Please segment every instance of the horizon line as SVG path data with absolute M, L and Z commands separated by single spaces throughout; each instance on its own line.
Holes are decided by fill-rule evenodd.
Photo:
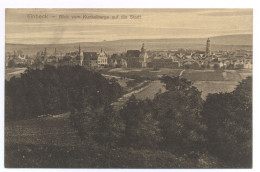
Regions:
M 203 37 L 187 38 L 175 38 L 177 37 L 173 38 L 154 38 L 138 39 L 139 38 L 131 39 L 124 39 L 108 40 L 98 41 L 94 42 L 96 41 L 86 42 L 76 42 L 60 43 L 44 43 L 34 44 L 18 43 L 11 43 L 5 42 L 5 44 L 22 45 L 56 45 L 73 44 L 90 43 L 94 43 L 111 42 L 115 41 L 132 40 L 153 40 L 168 39 L 168 40 L 171 39 L 203 39 L 218 37 L 227 36 L 244 35 L 252 35 L 253 37 L 253 33 L 251 34 L 248 33 L 244 34 L 234 34 L 220 35 L 209 37 L 210 36 Z

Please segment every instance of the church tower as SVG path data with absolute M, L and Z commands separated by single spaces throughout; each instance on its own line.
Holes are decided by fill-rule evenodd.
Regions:
M 81 50 L 80 43 L 79 45 L 79 52 L 80 62 L 80 66 L 83 66 L 83 52 Z
M 211 53 L 210 50 L 210 39 L 208 37 L 206 44 L 206 52 L 205 53 L 206 57 L 209 57 Z
M 142 45 L 141 52 L 139 57 L 143 59 L 142 62 L 142 67 L 147 67 L 147 61 L 148 55 L 145 48 L 144 47 L 144 42 Z
M 144 43 L 142 44 L 141 53 L 145 53 L 146 51 L 144 47 Z
M 44 54 L 44 63 L 47 63 L 47 49 L 45 47 Z

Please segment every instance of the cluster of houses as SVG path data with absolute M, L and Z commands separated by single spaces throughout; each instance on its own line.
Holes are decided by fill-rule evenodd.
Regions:
M 104 51 L 102 49 L 98 52 L 90 52 L 82 51 L 80 45 L 77 51 L 69 52 L 64 55 L 56 52 L 56 47 L 54 52 L 50 55 L 47 54 L 47 50 L 41 51 L 37 53 L 35 58 L 30 58 L 20 54 L 16 54 L 12 55 L 10 53 L 6 55 L 6 64 L 8 67 L 8 61 L 13 60 L 17 63 L 24 63 L 28 65 L 32 65 L 37 62 L 42 64 L 65 65 L 78 65 L 83 66 L 89 69 L 96 69 L 106 67 L 141 68 L 182 68 L 199 69 L 210 68 L 239 69 L 243 68 L 252 69 L 252 51 L 244 50 L 238 50 L 230 52 L 223 51 L 211 52 L 210 49 L 210 42 L 209 38 L 206 42 L 206 51 L 184 50 L 168 50 L 146 51 L 144 43 L 142 45 L 140 50 L 128 50 L 124 53 L 120 54 L 114 54 L 110 56 Z
M 14 50 L 13 54 L 9 52 L 8 51 L 5 55 L 5 65 L 6 67 L 10 66 L 8 67 L 13 67 L 13 65 L 19 65 L 17 66 L 21 65 L 20 66 L 30 65 L 31 60 L 30 60 L 28 56 L 26 56 L 22 53 L 18 53 L 15 51 Z

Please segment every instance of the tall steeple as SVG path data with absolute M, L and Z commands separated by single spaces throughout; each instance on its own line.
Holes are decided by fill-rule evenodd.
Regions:
M 44 63 L 48 62 L 47 61 L 47 49 L 45 47 L 44 52 Z
M 144 53 L 145 52 L 144 43 L 142 44 L 141 53 Z
M 84 56 L 82 51 L 81 53 L 81 48 L 79 43 L 79 52 L 80 62 L 80 66 L 83 66 L 83 62 Z
M 211 54 L 210 49 L 210 39 L 208 37 L 206 44 L 206 54 L 205 52 L 206 57 L 210 56 L 210 52 Z
M 146 49 L 144 47 L 144 42 L 142 45 L 141 52 L 139 57 L 143 59 L 142 63 L 142 67 L 147 67 L 147 62 L 148 54 L 146 53 Z

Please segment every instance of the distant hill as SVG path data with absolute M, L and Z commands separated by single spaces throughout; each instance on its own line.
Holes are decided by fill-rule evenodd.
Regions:
M 61 52 L 76 51 L 80 43 L 82 51 L 98 51 L 102 48 L 104 50 L 108 53 L 121 52 L 125 52 L 129 49 L 140 49 L 143 42 L 147 50 L 172 50 L 181 48 L 188 49 L 193 49 L 204 50 L 205 48 L 207 38 L 177 38 L 175 39 L 140 39 L 118 40 L 114 41 L 94 42 L 75 43 L 63 44 L 43 44 L 37 45 L 15 44 L 10 44 L 6 43 L 6 52 L 12 52 L 15 50 L 23 50 L 24 54 L 33 55 L 38 51 L 44 50 L 46 47 L 49 54 L 53 53 L 55 48 Z M 243 35 L 231 35 L 212 37 L 210 38 L 211 42 L 211 48 L 214 52 L 214 50 L 222 50 L 241 49 L 245 49 L 247 50 L 252 49 L 252 44 L 253 36 L 250 34 L 245 34 Z

